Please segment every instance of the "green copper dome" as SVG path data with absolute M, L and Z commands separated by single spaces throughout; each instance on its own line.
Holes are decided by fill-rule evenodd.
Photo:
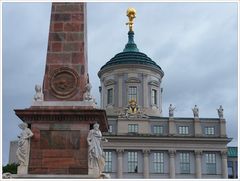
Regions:
M 126 64 L 136 64 L 149 65 L 160 70 L 163 74 L 163 72 L 160 66 L 158 65 L 150 58 L 145 54 L 139 51 L 134 41 L 134 33 L 133 31 L 129 31 L 128 34 L 128 43 L 126 44 L 124 49 L 123 52 L 117 54 L 112 58 L 103 66 L 102 65 L 101 70 L 105 68 L 113 65 Z

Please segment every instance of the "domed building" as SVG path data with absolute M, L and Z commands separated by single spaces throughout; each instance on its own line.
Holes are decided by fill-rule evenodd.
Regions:
M 144 114 L 154 116 L 161 116 L 162 110 L 162 92 L 161 83 L 164 73 L 159 65 L 158 65 L 150 58 L 145 54 L 139 51 L 136 44 L 134 42 L 134 32 L 129 30 L 128 37 L 128 42 L 122 52 L 116 55 L 102 67 L 98 74 L 100 78 L 101 82 L 101 107 L 105 109 L 109 115 L 114 115 L 129 105 L 129 101 L 134 101 L 138 107 Z
M 101 108 L 106 110 L 109 127 L 109 132 L 103 134 L 108 140 L 103 146 L 105 152 L 106 160 L 105 171 L 110 173 L 111 178 L 211 178 L 227 178 L 227 144 L 229 140 L 226 135 L 226 129 L 225 120 L 221 114 L 218 118 L 199 118 L 197 105 L 194 110 L 194 117 L 188 118 L 178 118 L 174 117 L 174 109 L 170 104 L 169 111 L 169 117 L 162 117 L 162 87 L 161 83 L 164 76 L 164 73 L 160 66 L 146 54 L 140 51 L 134 41 L 133 20 L 135 16 L 135 10 L 130 8 L 127 13 L 129 20 L 128 42 L 122 52 L 118 53 L 105 64 L 101 68 L 98 74 L 101 84 L 100 88 L 101 102 Z

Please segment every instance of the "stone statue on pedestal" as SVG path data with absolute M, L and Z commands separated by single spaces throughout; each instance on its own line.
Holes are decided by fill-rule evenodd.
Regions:
M 169 107 L 169 117 L 174 117 L 174 111 L 176 108 L 177 107 L 173 107 L 171 103 Z
M 91 84 L 89 81 L 89 76 L 87 73 L 87 83 L 85 87 L 85 91 L 83 95 L 84 102 L 85 101 L 93 101 L 95 104 L 95 99 L 92 97 L 90 92 L 91 92 L 92 85 Z
M 37 101 L 43 101 L 43 94 L 41 90 L 41 86 L 39 85 L 35 85 L 35 89 L 36 93 L 34 96 L 34 100 Z
M 222 119 L 223 119 L 223 112 L 224 110 L 221 104 L 218 110 L 217 108 L 219 118 Z
M 28 126 L 27 123 L 21 123 L 20 125 L 19 123 L 19 128 L 22 129 L 21 135 L 17 137 L 19 138 L 18 144 L 18 148 L 16 154 L 17 157 L 19 161 L 20 165 L 19 164 L 18 169 L 17 173 L 20 174 L 27 174 L 28 168 L 29 157 L 30 147 L 30 139 L 33 135 L 32 131 L 26 126 Z
M 102 137 L 102 134 L 100 130 L 99 129 L 99 124 L 97 123 L 95 123 L 93 127 L 95 127 L 94 128 L 90 130 L 88 135 L 87 140 L 89 146 L 88 153 L 88 159 L 89 165 L 88 163 L 89 171 L 89 175 L 93 175 L 98 177 L 102 175 L 104 170 L 105 164 L 105 158 L 102 147 L 102 141 L 107 141 L 106 139 Z
M 199 118 L 199 109 L 196 104 L 193 109 L 192 109 L 194 117 L 195 118 Z

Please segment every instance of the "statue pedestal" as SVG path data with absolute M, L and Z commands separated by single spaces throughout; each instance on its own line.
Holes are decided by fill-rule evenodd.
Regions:
M 88 175 L 88 149 L 87 138 L 90 126 L 97 122 L 100 124 L 100 129 L 103 133 L 107 131 L 107 123 L 105 110 L 95 109 L 91 106 L 76 106 L 77 104 L 73 106 L 61 106 L 61 102 L 59 100 L 59 105 L 45 106 L 43 102 L 41 106 L 33 106 L 27 109 L 19 110 L 15 110 L 16 115 L 23 121 L 28 124 L 34 135 L 31 139 L 30 148 L 29 165 L 27 174 L 61 174 L 70 175 L 75 174 Z
M 94 178 L 96 178 L 100 176 L 99 173 L 99 169 L 95 168 L 97 169 L 93 168 L 95 169 L 92 168 L 89 168 L 88 171 L 88 175 Z
M 26 165 L 21 165 L 17 167 L 17 174 L 20 175 L 24 175 L 28 173 L 28 166 Z

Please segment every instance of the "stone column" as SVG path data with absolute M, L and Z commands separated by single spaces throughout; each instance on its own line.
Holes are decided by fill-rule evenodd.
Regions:
M 195 170 L 196 178 L 201 178 L 202 176 L 201 164 L 202 152 L 201 150 L 195 150 Z
M 221 171 L 222 169 L 222 178 L 228 178 L 228 174 L 227 159 L 227 151 L 225 150 L 223 151 L 221 151 L 221 155 L 222 165 L 221 164 L 222 168 Z
M 144 169 L 143 174 L 144 178 L 149 178 L 149 156 L 150 150 L 146 149 L 143 150 L 144 158 Z
M 174 150 L 169 150 L 169 178 L 175 178 L 175 157 L 176 151 Z
M 123 154 L 124 150 L 122 149 L 118 149 L 116 150 L 117 152 L 117 178 L 122 178 L 123 174 L 122 165 L 123 167 Z

